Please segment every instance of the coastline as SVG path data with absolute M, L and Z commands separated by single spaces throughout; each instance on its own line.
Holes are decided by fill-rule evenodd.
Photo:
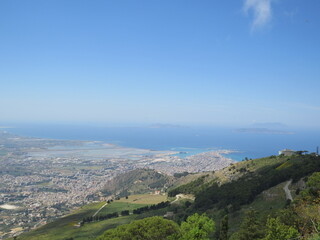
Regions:
M 3 174 L 0 174 L 1 190 L 4 194 L 4 206 L 19 206 L 19 211 L 26 210 L 34 216 L 38 216 L 31 223 L 20 225 L 25 228 L 38 226 L 43 223 L 69 213 L 64 209 L 72 209 L 96 201 L 101 201 L 105 198 L 99 193 L 104 189 L 106 182 L 118 175 L 139 168 L 149 168 L 170 175 L 181 172 L 195 173 L 205 171 L 214 171 L 224 168 L 235 161 L 223 155 L 236 152 L 231 150 L 198 149 L 192 148 L 199 153 L 182 158 L 176 155 L 181 152 L 170 150 L 156 150 L 128 147 L 102 141 L 91 140 L 87 141 L 81 140 L 65 140 L 29 137 L 9 133 L 0 130 L 0 159 L 3 164 Z M 0 214 L 0 218 L 8 219 L 8 223 L 13 229 L 24 221 L 24 216 L 19 215 L 16 209 L 4 209 Z M 57 209 L 56 206 L 65 206 Z M 40 214 L 46 212 L 45 216 Z

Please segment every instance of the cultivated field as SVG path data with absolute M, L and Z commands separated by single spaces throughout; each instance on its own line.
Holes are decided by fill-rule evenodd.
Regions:
M 102 206 L 106 203 L 104 202 L 100 202 L 87 205 L 74 212 L 67 216 L 50 223 L 28 233 L 22 235 L 17 239 L 32 240 L 61 240 L 71 238 L 75 240 L 81 240 L 94 239 L 100 235 L 106 230 L 120 225 L 129 223 L 134 220 L 143 216 L 141 215 L 137 215 L 129 214 L 131 215 L 106 220 L 89 223 L 85 223 L 84 226 L 79 227 L 78 224 L 83 218 L 90 217 Z M 166 201 L 167 197 L 162 195 L 157 195 L 143 194 L 141 195 L 133 195 L 128 197 L 128 199 L 123 198 L 119 200 L 116 200 L 107 205 L 100 211 L 98 215 L 105 215 L 111 213 L 118 212 L 119 214 L 124 210 L 129 210 L 131 214 L 133 210 L 147 205 L 156 204 L 163 201 Z

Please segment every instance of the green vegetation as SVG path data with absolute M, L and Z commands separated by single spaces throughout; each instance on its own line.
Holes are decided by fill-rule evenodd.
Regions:
M 156 215 L 156 212 L 137 215 L 137 214 L 132 215 L 133 210 L 159 203 L 164 199 L 166 199 L 166 196 L 144 194 L 142 195 L 129 196 L 128 199 L 124 198 L 119 200 L 116 200 L 107 205 L 97 214 L 96 218 L 92 218 L 96 211 L 106 203 L 104 202 L 96 203 L 87 205 L 67 216 L 45 225 L 37 229 L 24 234 L 18 238 L 29 240 L 37 239 L 38 240 L 57 240 L 71 238 L 79 240 L 94 239 L 102 234 L 105 230 L 114 228 L 120 225 L 127 224 L 137 219 L 146 217 L 149 215 Z M 114 217 L 102 220 L 102 217 L 116 213 L 121 217 L 112 216 Z M 140 204 L 135 203 L 134 199 L 139 199 Z M 83 225 L 83 220 L 87 220 Z M 161 215 L 165 214 L 160 211 Z M 126 212 L 123 216 L 122 212 Z M 128 210 L 129 214 L 126 214 Z
M 252 240 L 259 239 L 263 236 L 263 232 L 261 229 L 261 224 L 258 220 L 256 215 L 256 211 L 252 210 L 251 210 L 247 212 L 241 224 L 240 229 L 238 232 L 233 235 L 232 239 L 245 240 Z
M 123 240 L 151 240 L 156 239 L 163 240 L 167 239 L 174 240 L 204 240 L 209 239 L 209 234 L 215 231 L 215 225 L 212 219 L 208 218 L 205 214 L 201 215 L 197 214 L 188 217 L 186 221 L 182 223 L 180 228 L 174 221 L 164 219 L 160 217 L 151 217 L 136 221 L 126 225 L 120 226 L 114 229 L 108 230 L 101 236 L 96 240 L 110 240 L 114 239 Z
M 298 231 L 303 238 L 307 239 L 318 232 L 320 220 L 319 207 L 320 196 L 319 191 L 320 181 L 315 172 L 309 179 L 307 185 L 307 189 L 301 191 L 301 184 L 296 183 L 301 179 L 311 174 L 316 171 L 320 171 L 320 157 L 313 154 L 308 155 L 280 156 L 272 156 L 268 158 L 249 160 L 234 164 L 227 168 L 217 172 L 213 175 L 204 175 L 197 179 L 169 191 L 168 195 L 173 196 L 179 193 L 193 193 L 196 197 L 195 202 L 188 208 L 181 208 L 176 210 L 175 220 L 179 222 L 187 216 L 196 212 L 206 212 L 218 223 L 217 228 L 216 237 L 220 239 L 225 239 L 226 232 L 233 239 L 261 239 L 268 236 L 268 227 L 275 223 L 277 217 L 284 219 L 286 218 L 280 215 L 282 211 L 290 212 L 291 216 L 285 219 L 295 219 L 295 223 L 283 221 L 280 224 L 282 230 L 278 234 L 294 234 L 294 229 Z M 297 199 L 292 204 L 286 200 L 283 188 L 286 181 L 293 179 L 293 185 L 289 186 L 297 191 L 293 196 Z M 244 229 L 255 226 L 252 222 L 246 226 L 240 226 L 240 222 L 244 222 L 248 221 L 245 212 L 249 212 L 255 208 L 255 218 L 250 220 L 257 222 L 257 229 L 261 229 L 261 232 L 256 232 L 252 229 L 246 233 Z M 228 216 L 228 226 L 220 220 L 227 214 Z M 308 198 L 304 197 L 303 204 L 297 204 L 303 195 L 308 195 Z M 313 202 L 310 201 L 310 195 L 313 200 Z M 294 210 L 288 210 L 294 207 Z
M 141 207 L 148 206 L 145 204 L 138 204 L 122 202 L 114 201 L 113 202 L 107 205 L 100 211 L 98 215 L 104 215 L 116 212 L 120 212 L 124 210 L 129 210 L 131 213 L 132 211 L 133 210 Z
M 266 226 L 267 228 L 266 233 L 266 237 L 262 239 L 265 240 L 275 240 L 292 239 L 296 239 L 299 237 L 299 233 L 294 227 L 285 225 L 286 224 L 281 223 L 280 219 L 278 218 L 269 218 Z
M 216 172 L 209 172 L 193 174 L 190 174 L 181 179 L 184 181 L 178 180 L 173 184 L 176 188 L 170 188 L 168 194 L 169 198 L 179 193 L 189 193 L 194 194 L 198 193 L 202 190 L 216 183 L 223 184 L 231 182 L 236 180 L 249 173 L 256 172 L 266 167 L 276 164 L 280 164 L 286 162 L 289 158 L 272 156 L 264 158 L 257 159 L 244 161 L 233 164 L 226 168 Z
M 219 240 L 228 240 L 228 236 L 229 224 L 229 219 L 228 215 L 225 215 L 222 220 L 221 223 L 219 238 Z
M 146 212 L 150 212 L 150 211 L 162 209 L 168 207 L 170 204 L 170 202 L 162 202 L 154 205 L 142 207 L 137 209 L 133 210 L 133 214 L 141 214 Z
M 77 224 L 83 219 L 83 215 L 76 217 L 75 221 L 71 221 L 74 220 L 67 217 L 60 219 L 54 222 L 48 224 L 35 230 L 28 233 L 22 235 L 20 239 L 31 240 L 35 239 L 40 240 L 57 240 L 71 238 L 71 237 L 78 240 L 94 239 L 103 233 L 105 230 L 116 227 L 116 226 L 129 223 L 137 218 L 136 214 L 122 217 L 108 219 L 103 221 L 99 221 L 90 223 L 86 223 L 81 227 Z
M 28 240 L 37 239 L 41 240 L 58 239 L 63 239 L 69 237 L 74 236 L 78 230 L 76 226 L 83 218 L 92 216 L 104 203 L 96 203 L 90 204 L 85 206 L 71 214 L 57 220 L 51 223 L 45 225 L 35 230 L 22 235 L 21 238 Z
M 179 233 L 179 226 L 175 222 L 158 217 L 152 217 L 146 218 L 141 220 L 135 221 L 130 224 L 125 225 L 117 227 L 117 228 L 106 231 L 101 237 L 97 238 L 97 240 L 110 240 L 114 239 L 125 240 L 129 240 L 156 239 L 163 240 L 168 239 L 171 235 L 171 237 Z
M 179 178 L 184 177 L 190 174 L 188 172 L 184 172 L 182 173 L 174 173 L 174 177 Z
M 195 214 L 187 218 L 185 222 L 182 222 L 181 227 L 181 236 L 177 239 L 182 240 L 187 240 L 191 239 L 196 240 L 205 240 L 209 239 L 210 232 L 211 233 L 215 231 L 215 224 L 213 220 L 209 218 L 204 214 L 200 215 L 196 213 Z
M 213 178 L 214 174 L 214 172 L 200 172 L 198 173 L 190 173 L 187 175 L 183 176 L 179 176 L 181 174 L 174 174 L 174 176 L 178 176 L 178 177 L 175 178 L 173 182 L 168 189 L 169 190 L 173 189 L 180 186 L 187 184 L 199 178 L 199 177 L 206 176 L 206 180 L 210 180 Z M 184 175 L 183 173 L 182 175 Z
M 213 207 L 224 208 L 228 206 L 232 206 L 233 210 L 239 210 L 241 205 L 242 205 L 251 203 L 261 192 L 290 179 L 297 181 L 301 178 L 315 171 L 320 171 L 320 158 L 313 155 L 304 155 L 300 156 L 293 156 L 289 158 L 282 157 L 278 157 L 279 161 L 271 165 L 263 165 L 253 172 L 249 170 L 251 165 L 257 167 L 257 161 L 252 162 L 247 161 L 247 168 L 241 167 L 240 169 L 245 173 L 235 180 L 221 185 L 216 180 L 208 183 L 204 182 L 205 176 L 202 177 L 188 184 L 179 187 L 170 191 L 167 195 L 172 196 L 181 193 L 192 193 L 196 195 L 196 198 L 194 208 L 202 211 L 213 208 Z M 287 162 L 286 167 L 282 166 L 284 162 Z M 274 156 L 269 158 L 274 161 Z
M 169 207 L 175 214 L 173 219 L 177 222 L 181 222 L 180 234 L 178 239 L 182 239 L 182 226 L 186 226 L 187 221 L 183 221 L 196 212 L 207 212 L 218 224 L 215 235 L 203 236 L 199 239 L 209 238 L 246 240 L 255 239 L 283 239 L 300 237 L 302 239 L 316 238 L 320 228 L 320 215 L 318 214 L 320 202 L 320 173 L 315 173 L 308 178 L 306 189 L 301 190 L 299 184 L 294 183 L 316 171 L 320 171 L 320 158 L 314 155 L 296 155 L 289 157 L 273 157 L 241 162 L 223 170 L 230 174 L 225 178 L 219 176 L 220 172 L 202 175 L 186 184 L 170 190 L 169 195 L 173 196 L 177 193 L 192 193 L 196 195 L 195 203 L 173 205 Z M 286 200 L 283 188 L 288 179 L 294 179 L 292 189 L 296 189 L 295 201 L 291 204 Z M 196 236 L 188 236 L 184 239 L 196 239 Z
M 180 193 L 189 194 L 196 194 L 200 192 L 206 188 L 205 182 L 206 178 L 210 175 L 204 175 L 184 185 L 182 185 L 176 188 L 169 191 L 168 194 L 169 197 L 172 197 Z
M 266 223 L 263 228 L 259 227 L 265 222 L 263 219 L 258 219 L 255 212 L 244 219 L 243 223 L 238 231 L 234 233 L 230 239 L 261 239 L 265 240 L 300 239 L 317 239 L 320 229 L 320 216 L 319 212 L 320 208 L 320 171 L 312 174 L 307 182 L 307 186 L 295 200 L 284 209 L 273 213 L 274 217 L 268 217 Z M 244 224 L 244 222 L 248 222 L 251 218 L 251 222 L 248 224 Z M 262 233 L 258 232 L 259 228 L 263 230 Z M 261 234 L 260 236 L 256 235 L 250 238 L 254 234 Z
M 236 231 L 240 228 L 240 224 L 246 213 L 253 209 L 256 211 L 256 216 L 259 220 L 265 224 L 265 219 L 267 219 L 269 215 L 275 215 L 279 211 L 286 207 L 286 201 L 285 194 L 283 188 L 286 183 L 282 183 L 278 185 L 267 190 L 260 194 L 254 199 L 252 203 L 244 205 L 242 205 L 240 209 L 232 212 L 232 209 L 219 209 L 221 210 L 215 209 L 214 211 L 216 214 L 212 217 L 218 222 L 224 215 L 228 213 L 229 231 L 228 235 L 230 235 Z M 289 186 L 292 188 L 295 186 Z

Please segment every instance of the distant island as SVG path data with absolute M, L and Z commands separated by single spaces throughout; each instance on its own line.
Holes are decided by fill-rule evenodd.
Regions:
M 149 127 L 151 128 L 186 128 L 186 126 L 173 124 L 165 124 L 157 123 L 159 124 L 154 124 Z
M 235 130 L 236 132 L 245 133 L 251 133 L 268 134 L 273 134 L 286 135 L 290 135 L 295 133 L 290 131 L 279 130 L 264 128 L 240 128 Z

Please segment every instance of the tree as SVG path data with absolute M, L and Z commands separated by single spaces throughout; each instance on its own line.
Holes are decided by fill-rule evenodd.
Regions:
M 299 217 L 300 223 L 299 230 L 302 234 L 319 233 L 320 231 L 320 216 L 319 212 L 320 200 L 320 172 L 314 172 L 308 179 L 307 184 L 307 188 L 301 192 L 300 197 L 295 202 L 293 209 L 294 213 Z
M 320 172 L 315 172 L 308 178 L 307 185 L 309 188 L 309 193 L 316 197 L 319 197 L 320 195 Z
M 294 228 L 281 223 L 279 218 L 268 218 L 266 226 L 267 228 L 266 233 L 266 237 L 262 239 L 265 240 L 278 240 L 291 239 L 295 239 L 299 237 L 299 231 Z
M 193 204 L 189 201 L 186 201 L 185 204 L 186 209 L 187 208 L 191 206 Z
M 313 204 L 312 203 L 300 201 L 299 203 L 295 205 L 294 210 L 302 222 L 300 231 L 304 233 L 320 233 L 320 219 L 319 208 L 320 210 L 319 203 L 317 203 L 317 202 Z
M 256 216 L 256 214 L 257 214 L 255 210 L 251 210 L 247 212 L 240 227 L 240 229 L 238 233 L 238 240 L 254 240 L 263 237 L 263 231 L 261 231 L 261 225 Z
M 214 232 L 215 228 L 215 224 L 213 220 L 206 216 L 206 214 L 198 215 L 200 214 L 195 213 L 194 215 L 190 216 L 186 219 L 186 222 L 182 222 L 181 227 L 181 235 L 180 240 L 188 240 L 192 239 L 195 240 L 199 239 L 204 240 L 209 239 L 209 237 L 210 233 Z
M 125 210 L 121 211 L 121 216 L 125 216 L 129 215 L 129 210 Z
M 222 240 L 227 240 L 228 238 L 228 228 L 229 230 L 228 223 L 228 215 L 225 215 L 222 220 L 221 223 L 220 232 L 219 239 Z
M 320 234 L 315 234 L 317 235 L 313 235 L 309 240 L 319 240 L 320 238 Z
M 120 226 L 116 228 L 105 231 L 103 235 L 97 238 L 97 240 L 111 240 L 115 239 L 122 240 L 137 240 L 158 239 L 156 240 L 176 239 L 179 234 L 179 226 L 175 222 L 168 220 L 162 218 L 157 216 L 158 217 L 151 217 L 140 220 L 135 221 L 129 224 Z
M 297 151 L 295 152 L 296 154 L 301 156 L 302 155 L 305 153 L 309 152 L 305 150 L 303 151 Z

